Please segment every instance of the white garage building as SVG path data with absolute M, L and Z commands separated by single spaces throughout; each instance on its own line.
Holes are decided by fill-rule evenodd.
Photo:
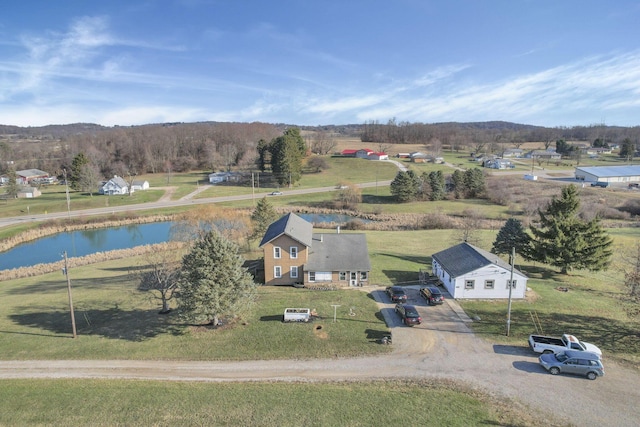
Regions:
M 602 166 L 580 167 L 575 167 L 575 178 L 578 180 L 582 180 L 590 182 L 626 183 L 635 182 L 640 182 L 640 165 L 627 165 L 623 166 Z

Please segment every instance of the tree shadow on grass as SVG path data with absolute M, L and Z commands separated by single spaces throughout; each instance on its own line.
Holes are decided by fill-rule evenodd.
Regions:
M 567 276 L 556 271 L 544 266 L 538 266 L 525 265 L 521 266 L 516 266 L 517 269 L 527 275 L 530 279 L 553 280 L 557 280 L 561 281 L 561 277 L 562 278 Z
M 139 342 L 164 334 L 181 335 L 184 327 L 172 321 L 171 316 L 160 316 L 157 310 L 123 310 L 116 308 L 112 309 L 75 311 L 76 328 L 78 335 L 91 335 L 114 339 Z M 30 308 L 24 307 L 25 313 L 11 315 L 9 319 L 20 325 L 48 331 L 58 334 L 70 333 L 71 329 L 70 313 L 63 311 L 50 311 L 26 312 Z
M 70 273 L 71 281 L 71 285 L 73 289 L 103 289 L 109 287 L 120 287 L 131 284 L 131 276 L 125 275 L 110 277 L 94 277 L 87 279 L 75 279 Z M 40 281 L 31 285 L 14 288 L 8 291 L 12 295 L 24 295 L 41 294 L 57 292 L 67 288 L 67 283 L 66 278 L 60 273 L 60 280 L 48 280 Z

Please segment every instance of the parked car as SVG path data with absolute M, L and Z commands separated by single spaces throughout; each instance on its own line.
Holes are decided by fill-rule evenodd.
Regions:
M 528 340 L 530 348 L 534 351 L 540 353 L 557 353 L 566 350 L 570 350 L 588 352 L 595 354 L 599 357 L 602 357 L 602 352 L 596 345 L 578 340 L 574 335 L 564 334 L 560 337 L 556 337 L 536 335 L 530 335 Z
M 606 188 L 609 186 L 609 182 L 599 181 L 597 181 L 590 184 L 592 185 L 590 186 L 595 187 L 599 187 Z
M 284 194 L 280 191 L 274 191 L 269 194 L 273 196 L 281 195 Z
M 443 304 L 444 300 L 444 297 L 440 289 L 434 286 L 431 286 L 420 289 L 420 295 L 426 300 L 429 305 Z
M 397 304 L 395 307 L 395 312 L 398 313 L 402 320 L 403 324 L 408 326 L 421 325 L 422 319 L 417 310 L 415 306 L 411 305 Z
M 539 358 L 539 362 L 547 371 L 553 375 L 561 373 L 565 373 L 578 375 L 582 375 L 591 380 L 595 380 L 599 376 L 604 376 L 604 368 L 600 359 L 596 354 L 571 350 L 567 350 L 556 354 L 552 353 L 546 354 L 542 354 Z
M 406 302 L 407 300 L 407 295 L 405 291 L 402 287 L 398 286 L 392 286 L 386 288 L 386 292 L 391 300 L 391 301 L 395 303 L 399 303 Z

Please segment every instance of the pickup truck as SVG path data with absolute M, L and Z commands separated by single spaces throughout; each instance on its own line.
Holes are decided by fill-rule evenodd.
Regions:
M 534 352 L 541 353 L 556 353 L 567 350 L 571 350 L 584 351 L 596 354 L 600 357 L 602 356 L 601 350 L 595 345 L 588 343 L 579 341 L 575 336 L 567 334 L 563 334 L 562 337 L 553 337 L 537 335 L 530 335 L 529 340 L 529 345 Z
M 308 308 L 286 308 L 283 315 L 283 322 L 309 322 L 311 319 L 311 310 Z

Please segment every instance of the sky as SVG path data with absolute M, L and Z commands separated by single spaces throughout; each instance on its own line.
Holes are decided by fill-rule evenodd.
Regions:
M 640 118 L 640 0 L 393 0 L 59 0 L 4 1 L 0 9 L 0 124 L 24 126 L 77 123 L 126 126 L 152 123 L 217 121 L 282 123 L 313 126 L 395 121 L 417 123 L 503 121 L 551 127 L 600 125 L 639 126 Z

